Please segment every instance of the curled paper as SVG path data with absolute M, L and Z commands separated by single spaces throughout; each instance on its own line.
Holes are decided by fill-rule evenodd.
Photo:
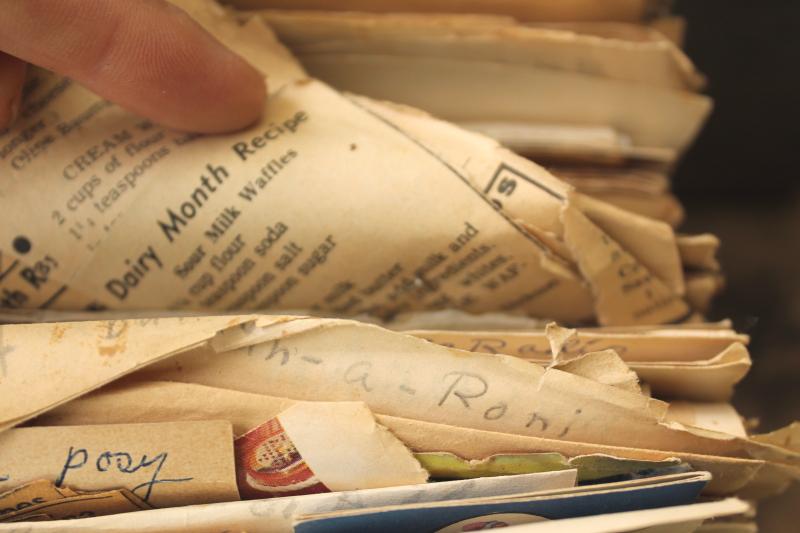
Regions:
M 385 428 L 376 423 L 368 408 L 363 404 L 355 402 L 330 403 L 315 402 L 311 403 L 297 403 L 269 420 L 238 437 L 235 441 L 239 490 L 242 497 L 258 499 L 267 496 L 280 496 L 395 486 L 423 483 L 429 476 L 406 447 Z
M 0 138 L 8 153 L 0 162 L 5 177 L 0 184 L 6 223 L 0 229 L 2 307 L 65 309 L 189 310 L 302 309 L 341 315 L 367 314 L 387 318 L 409 310 L 459 308 L 470 312 L 511 311 L 573 323 L 629 324 L 679 321 L 691 314 L 675 236 L 669 226 L 585 197 L 544 169 L 485 138 L 413 110 L 339 92 L 309 77 L 258 17 L 240 23 L 210 2 L 179 2 L 213 34 L 269 75 L 270 98 L 263 120 L 246 131 L 211 137 L 172 132 L 137 118 L 65 78 L 34 70 L 20 120 Z

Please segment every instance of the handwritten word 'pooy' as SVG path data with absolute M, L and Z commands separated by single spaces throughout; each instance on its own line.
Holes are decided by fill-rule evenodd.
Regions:
M 55 482 L 56 486 L 61 486 L 65 483 L 70 471 L 88 468 L 100 473 L 116 471 L 125 474 L 133 474 L 150 469 L 151 475 L 148 480 L 130 489 L 134 492 L 145 491 L 140 495 L 144 501 L 148 501 L 155 486 L 162 483 L 173 483 L 191 481 L 192 477 L 165 479 L 159 479 L 158 477 L 168 458 L 168 452 L 161 452 L 150 458 L 144 453 L 136 462 L 130 453 L 122 451 L 113 452 L 109 451 L 104 451 L 97 455 L 96 459 L 90 463 L 91 453 L 83 448 L 76 448 L 71 446 L 67 453 L 66 459 L 59 475 Z

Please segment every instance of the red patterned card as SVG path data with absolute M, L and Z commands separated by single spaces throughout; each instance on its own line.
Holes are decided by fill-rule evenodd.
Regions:
M 242 499 L 250 499 L 327 492 L 331 492 L 316 476 L 300 454 L 277 418 L 273 418 L 236 439 L 234 443 L 236 461 L 238 486 Z

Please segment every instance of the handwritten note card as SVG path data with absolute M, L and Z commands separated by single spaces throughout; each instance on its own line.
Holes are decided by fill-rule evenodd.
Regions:
M 236 484 L 231 423 L 222 421 L 140 424 L 16 428 L 0 434 L 0 492 L 39 478 L 51 480 L 58 486 L 68 486 L 80 490 L 100 490 L 127 488 L 147 503 L 159 507 L 237 500 L 239 496 Z

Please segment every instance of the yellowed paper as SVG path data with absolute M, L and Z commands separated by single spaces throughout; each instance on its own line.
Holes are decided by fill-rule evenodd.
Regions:
M 20 485 L 0 494 L 0 519 L 6 515 L 22 511 L 40 504 L 55 500 L 59 500 L 70 494 L 69 490 L 64 492 L 53 484 L 52 481 L 42 479 L 30 482 Z
M 489 330 L 536 330 L 543 329 L 548 321 L 515 314 L 496 312 L 473 314 L 455 309 L 446 309 L 446 310 L 400 313 L 387 322 L 379 323 L 386 328 L 399 331 L 428 330 L 482 331 Z M 371 322 L 367 317 L 357 317 L 357 319 L 366 322 Z
M 25 238 L 34 243 L 53 241 L 47 252 L 59 266 L 48 275 L 70 282 L 73 291 L 99 299 L 99 305 L 134 308 L 163 307 L 223 308 L 272 307 L 316 307 L 344 313 L 369 310 L 381 314 L 406 308 L 464 303 L 467 308 L 521 307 L 539 315 L 567 313 L 580 320 L 592 316 L 589 297 L 576 277 L 542 265 L 541 249 L 458 176 L 394 129 L 342 100 L 336 93 L 316 83 L 291 86 L 270 104 L 272 117 L 280 117 L 284 135 L 277 140 L 280 161 L 261 173 L 261 166 L 237 174 L 238 183 L 225 182 L 236 168 L 256 165 L 247 136 L 196 139 L 180 148 L 192 161 L 218 150 L 221 156 L 190 175 L 183 162 L 174 162 L 181 170 L 165 168 L 160 172 L 186 176 L 184 187 L 174 186 L 171 193 L 141 186 L 136 194 L 136 217 L 119 218 L 106 237 L 99 216 L 93 202 L 81 204 L 83 209 L 94 210 L 92 235 L 81 233 L 81 239 L 92 243 L 87 253 L 75 254 L 70 234 L 57 242 L 34 233 L 34 226 L 26 225 Z M 351 204 L 353 188 L 364 191 L 358 202 L 374 206 L 395 195 L 436 199 L 444 192 L 454 210 L 472 213 L 468 220 L 450 218 L 450 230 L 444 230 L 442 217 L 432 207 L 427 224 L 418 204 L 391 203 L 399 209 L 395 217 L 380 207 L 372 221 L 366 211 L 360 213 L 359 228 L 384 227 L 383 240 L 393 253 L 362 256 L 357 272 L 352 269 L 354 255 L 361 255 L 366 243 L 350 217 L 335 214 Z M 309 182 L 299 189 L 291 178 L 277 179 L 277 171 L 329 183 L 329 176 L 311 171 L 320 161 L 337 155 L 341 148 L 349 159 L 346 187 L 329 191 L 314 207 L 305 191 L 317 188 Z M 303 211 L 281 212 L 282 207 L 295 201 L 332 219 L 322 231 Z M 155 175 L 173 159 L 164 158 L 149 168 L 146 180 L 160 181 Z M 414 178 L 419 172 L 444 178 L 431 180 L 429 192 Z M 398 222 L 405 216 L 409 221 L 400 233 L 384 226 L 388 218 Z M 4 181 L 7 195 L 24 194 L 13 179 Z M 110 235 L 126 235 L 125 250 L 141 250 L 132 254 L 113 251 L 122 242 Z M 48 196 L 54 201 L 69 200 L 69 186 Z M 413 227 L 426 242 L 408 238 L 406 228 Z M 523 286 L 534 292 L 522 302 L 516 295 Z M 418 287 L 413 280 L 425 271 L 429 284 Z M 341 127 L 356 133 L 342 145 Z M 199 206 L 210 202 L 214 193 L 214 211 L 199 211 Z M 266 226 L 261 222 L 263 212 L 277 213 Z M 272 131 L 267 121 L 252 136 Z M 175 147 L 175 140 L 155 132 L 157 137 Z M 389 165 L 386 156 L 394 151 L 400 158 Z M 108 260 L 125 254 L 129 264 Z M 206 222 L 188 223 L 194 216 L 206 216 Z M 369 179 L 376 171 L 384 174 L 379 182 Z M 236 218 L 236 233 L 224 232 Z M 510 272 L 501 280 L 498 264 Z M 362 186 L 352 180 L 358 175 L 366 179 Z M 259 194 L 270 183 L 271 195 Z M 384 173 L 394 168 L 397 180 Z M 430 271 L 431 260 L 437 261 L 436 272 Z M 24 305 L 39 301 L 28 295 Z M 204 232 L 225 237 L 208 239 Z M 234 146 L 248 151 L 237 156 Z M 53 235 L 49 225 L 38 228 Z M 21 230 L 6 227 L 18 237 Z M 372 188 L 375 201 L 366 193 Z M 456 207 L 461 196 L 463 209 Z
M 136 379 L 157 377 L 296 399 L 339 401 L 362 400 L 377 414 L 480 429 L 599 444 L 717 455 L 757 456 L 788 465 L 797 464 L 797 454 L 781 448 L 741 440 L 732 435 L 686 427 L 665 418 L 668 404 L 554 369 L 548 369 L 511 357 L 464 352 L 430 344 L 420 339 L 352 321 L 295 317 L 247 317 L 232 317 L 215 332 L 213 319 L 202 335 L 213 340 L 135 374 Z M 99 386 L 103 383 L 91 380 L 77 392 L 71 383 L 51 385 L 52 407 Z M 83 372 L 90 376 L 104 363 L 99 359 L 90 359 Z M 73 323 L 73 328 L 92 327 L 94 323 Z M 63 352 L 68 354 L 71 343 L 62 341 Z M 8 332 L 19 326 L 5 326 Z
M 678 458 L 696 468 L 712 472 L 712 479 L 704 492 L 709 495 L 730 495 L 740 492 L 754 482 L 765 463 L 759 460 L 688 453 L 641 449 L 619 446 L 609 446 L 523 436 L 497 432 L 477 430 L 388 416 L 378 416 L 379 420 L 412 449 L 423 451 L 431 450 L 446 451 L 467 459 L 479 460 L 495 454 L 520 453 L 540 453 L 557 452 L 572 458 L 585 455 L 602 454 L 614 457 L 647 461 L 663 461 Z M 785 486 L 785 478 L 777 478 L 765 482 L 773 491 Z
M 169 381 L 137 382 L 139 381 L 115 383 L 56 408 L 35 419 L 34 424 L 44 426 L 68 426 L 98 424 L 121 424 L 182 421 L 223 420 L 231 421 L 234 435 L 238 437 L 270 418 L 274 417 L 299 402 L 286 398 L 246 393 L 231 390 Z
M 677 160 L 678 150 L 670 148 L 632 146 L 628 137 L 611 127 L 565 125 L 561 124 L 521 123 L 513 121 L 508 122 L 492 120 L 470 120 L 457 123 L 464 128 L 491 137 L 504 146 L 535 161 L 545 163 L 578 163 L 616 167 L 623 167 L 627 165 L 639 165 L 650 166 L 660 169 L 666 169 Z M 552 135 L 552 131 L 558 131 L 559 135 Z M 587 143 L 587 137 L 593 141 Z
M 53 501 L 43 502 L 24 510 L 6 515 L 0 519 L 4 522 L 27 522 L 33 520 L 73 520 L 152 509 L 153 508 L 126 489 L 106 491 L 67 497 Z
M 0 325 L 0 400 L 5 407 L 0 415 L 0 431 L 5 429 L 133 371 L 146 364 L 191 347 L 209 339 L 219 330 L 245 322 L 248 317 L 188 317 L 184 318 L 144 318 L 137 320 L 17 325 Z
M 716 255 L 720 245 L 720 241 L 716 236 L 709 234 L 701 234 L 697 235 L 680 235 L 676 238 L 682 261 L 685 267 L 692 269 L 710 271 L 715 272 L 720 270 L 720 265 L 716 258 Z
M 227 419 L 232 423 L 236 434 L 242 434 L 268 416 L 274 416 L 297 402 L 289 399 L 176 382 L 135 382 L 122 386 L 114 385 L 73 401 L 41 417 L 37 422 L 52 425 L 98 423 L 120 423 L 189 420 Z M 762 461 L 756 460 L 600 445 L 482 431 L 377 414 L 377 419 L 412 450 L 419 453 L 449 452 L 465 459 L 479 461 L 493 455 L 513 453 L 556 453 L 568 458 L 600 454 L 625 460 L 658 461 L 672 460 L 676 457 L 698 468 L 712 472 L 714 477 L 708 489 L 711 494 L 733 494 L 747 485 L 762 465 Z
M 581 476 L 581 481 L 596 481 L 619 476 L 630 476 L 636 478 L 644 472 L 661 470 L 666 474 L 672 467 L 691 466 L 682 462 L 680 458 L 671 458 L 659 460 L 623 459 L 619 457 L 599 453 L 574 457 L 569 460 L 569 465 L 577 468 Z M 677 467 L 674 472 L 680 471 Z
M 658 397 L 705 401 L 721 401 L 731 398 L 735 386 L 748 372 L 752 364 L 749 354 L 742 341 L 747 342 L 747 337 L 730 331 L 711 329 L 654 330 L 648 331 L 608 332 L 590 329 L 566 330 L 559 328 L 563 332 L 576 331 L 560 339 L 560 359 L 567 360 L 596 351 L 613 350 Z M 409 333 L 442 345 L 475 352 L 512 354 L 527 360 L 545 365 L 551 362 L 553 349 L 545 331 L 488 331 L 416 330 Z
M 16 428 L 0 434 L 0 467 L 5 479 L 0 482 L 0 490 L 8 489 L 34 479 L 45 479 L 83 491 L 127 488 L 146 502 L 156 507 L 238 500 L 236 484 L 231 425 L 225 421 L 175 422 L 157 424 L 143 424 Z
M 472 314 L 456 309 L 400 313 L 388 321 L 378 321 L 374 317 L 364 316 L 354 317 L 359 321 L 378 324 L 395 331 L 436 330 L 466 332 L 506 332 L 536 334 L 541 332 L 551 321 L 532 318 L 513 313 L 493 312 Z M 605 326 L 601 327 L 577 328 L 584 333 L 625 334 L 629 335 L 671 332 L 675 334 L 687 331 L 709 331 L 712 335 L 721 335 L 723 331 L 735 336 L 735 340 L 747 344 L 749 337 L 732 330 L 731 320 L 722 320 L 717 322 L 703 322 L 695 321 L 662 325 Z M 62 315 L 56 311 L 43 315 L 53 321 Z
M 312 75 L 342 89 L 380 99 L 409 104 L 455 122 L 502 121 L 519 124 L 609 125 L 627 134 L 637 146 L 684 149 L 710 109 L 710 101 L 692 92 L 704 82 L 685 55 L 668 40 L 652 35 L 650 39 L 627 39 L 619 34 L 611 38 L 595 34 L 587 35 L 560 27 L 537 28 L 494 19 L 477 25 L 472 19 L 403 15 L 356 15 L 350 14 L 267 11 L 263 13 Z M 479 98 L 491 88 L 494 99 Z
M 465 479 L 542 472 L 565 470 L 570 468 L 569 464 L 563 456 L 557 453 L 521 454 L 494 455 L 480 460 L 466 460 L 448 452 L 422 452 L 414 455 L 434 479 Z
M 735 332 L 728 327 L 719 328 L 712 324 L 701 324 L 688 328 L 677 328 L 673 326 L 617 329 L 595 328 L 577 328 L 576 335 L 565 340 L 562 350 L 565 355 L 574 356 L 593 351 L 613 349 L 628 363 L 650 362 L 654 363 L 703 361 L 715 357 L 735 343 L 746 345 L 750 337 Z M 406 322 L 398 325 L 409 333 L 443 345 L 469 351 L 515 355 L 523 358 L 544 361 L 552 359 L 551 349 L 544 327 L 534 325 L 521 327 L 510 323 L 499 322 L 494 330 L 480 328 L 483 324 L 476 324 L 471 330 L 461 331 L 454 329 L 448 321 L 441 324 L 445 328 L 437 329 L 437 323 Z
M 720 353 L 708 360 L 682 362 L 666 361 L 650 361 L 626 364 L 613 347 L 597 352 L 586 352 L 576 357 L 565 350 L 566 346 L 579 344 L 578 330 L 561 328 L 551 323 L 545 329 L 553 359 L 553 365 L 557 368 L 584 376 L 599 382 L 623 387 L 641 393 L 638 381 L 640 377 L 661 397 L 709 401 L 727 400 L 732 396 L 734 384 L 744 377 L 751 364 L 747 349 L 739 342 L 732 343 Z M 736 430 L 728 433 L 744 436 L 744 429 L 737 420 Z
M 564 210 L 564 240 L 577 259 L 580 270 L 590 284 L 602 324 L 622 323 L 656 323 L 682 320 L 689 312 L 689 307 L 679 295 L 654 276 L 634 257 L 608 238 L 583 215 L 576 210 Z
M 586 75 L 676 89 L 697 89 L 702 83 L 702 79 L 686 56 L 675 46 L 653 33 L 632 35 L 619 32 L 613 36 L 587 32 L 579 25 L 523 25 L 502 17 L 450 16 L 444 14 L 398 13 L 378 15 L 363 13 L 324 11 L 263 10 L 258 12 L 269 23 L 281 40 L 302 60 L 309 56 L 328 54 L 396 55 L 429 56 L 487 62 L 496 62 L 579 73 Z
M 589 219 L 615 240 L 677 295 L 682 295 L 685 289 L 680 256 L 677 249 L 675 233 L 668 224 L 633 214 L 583 194 L 577 194 L 574 198 L 576 203 Z
M 545 371 L 542 367 L 510 357 L 462 353 L 376 327 L 341 320 L 296 319 L 274 327 L 253 328 L 249 334 L 260 343 L 254 344 L 240 338 L 227 342 L 223 336 L 216 339 L 214 349 L 199 349 L 147 369 L 142 375 L 298 399 L 335 401 L 360 400 L 366 402 L 374 412 L 440 423 L 457 422 L 466 427 L 607 444 L 714 453 L 730 448 L 727 436 L 703 437 L 659 423 L 666 410 L 666 404 L 553 369 Z
M 204 381 L 211 361 L 225 362 L 226 371 L 210 381 L 236 381 L 232 384 L 215 383 L 228 388 L 258 388 L 257 392 L 269 392 L 295 398 L 350 400 L 363 398 L 378 414 L 392 414 L 448 423 L 466 416 L 460 423 L 467 426 L 564 438 L 572 431 L 573 439 L 587 438 L 596 442 L 604 441 L 605 437 L 596 434 L 599 422 L 594 413 L 601 417 L 615 411 L 622 426 L 622 418 L 655 430 L 643 433 L 670 449 L 695 446 L 728 449 L 725 439 L 692 436 L 679 429 L 662 426 L 659 421 L 665 411 L 665 404 L 554 370 L 546 371 L 536 365 L 509 358 L 453 351 L 412 337 L 349 321 L 292 317 L 246 317 L 210 317 L 204 328 L 200 327 L 201 319 L 192 319 L 193 334 L 189 348 L 199 344 L 196 340 L 214 337 L 213 346 L 188 351 L 189 359 L 174 358 L 165 368 L 154 367 L 152 372 L 161 377 L 173 376 L 180 380 Z M 24 404 L 17 420 L 28 418 L 102 385 L 107 379 L 97 372 L 107 365 L 104 358 L 91 356 L 80 369 L 82 381 L 79 388 L 69 381 L 57 382 L 29 381 L 47 391 L 48 403 L 40 408 Z M 76 347 L 86 346 L 85 339 L 95 341 L 97 323 L 43 324 L 47 328 L 74 328 L 76 334 L 60 340 L 60 354 L 53 357 L 55 364 L 68 365 Z M 518 388 L 526 396 L 536 397 L 537 411 L 524 412 L 506 396 Z M 375 378 L 413 400 L 405 403 L 394 394 L 370 394 Z M 263 354 L 264 362 L 278 365 L 279 370 L 258 383 L 253 380 L 265 368 L 255 354 Z M 149 329 L 132 329 L 131 322 L 119 321 L 117 327 L 147 338 Z M 32 357 L 47 357 L 45 349 L 39 354 L 22 342 L 16 348 Z M 421 365 L 428 369 L 438 359 L 440 371 L 434 375 L 416 370 Z M 28 332 L 32 326 L 11 326 L 4 326 L 4 332 Z M 290 380 L 275 389 L 271 381 L 282 374 Z M 488 387 L 494 380 L 509 384 L 510 389 L 502 390 Z M 304 374 L 294 387 L 295 378 L 289 378 L 295 370 Z M 395 367 L 396 363 L 407 369 L 409 381 Z M 669 446 L 659 440 L 672 434 L 682 446 L 668 438 Z M 44 340 L 40 336 L 33 336 L 32 349 Z M 130 337 L 127 345 L 138 346 L 141 339 Z M 625 445 L 650 446 L 626 440 Z M 304 366 L 317 367 L 317 371 L 302 370 Z M 241 372 L 246 372 L 247 378 L 237 379 Z M 336 378 L 339 372 L 347 374 L 346 378 Z M 550 416 L 561 421 L 552 425 Z M 619 433 L 613 440 L 625 438 Z
M 384 427 L 378 424 L 365 404 L 359 402 L 330 404 L 316 402 L 312 404 L 297 404 L 282 412 L 278 418 L 308 463 L 332 491 L 353 490 L 425 483 L 428 475 L 405 446 Z
M 451 0 L 401 0 L 348 0 L 332 4 L 324 0 L 231 0 L 230 4 L 243 8 L 335 9 L 345 11 L 388 12 L 469 13 L 503 14 L 522 21 L 574 21 L 579 20 L 626 21 L 635 22 L 645 17 L 647 9 L 651 2 L 647 0 L 609 0 L 600 4 L 587 0 L 578 0 L 567 3 L 554 3 L 546 1 L 515 0 L 507 1 L 501 5 L 491 0 L 471 0 L 455 2 Z
M 456 420 L 465 427 L 599 443 L 715 454 L 754 456 L 786 465 L 795 477 L 800 457 L 795 451 L 742 439 L 726 434 L 664 421 L 668 404 L 553 369 L 549 370 L 508 357 L 471 354 L 436 347 L 410 337 L 396 335 L 380 328 L 341 320 L 298 318 L 277 327 L 274 321 L 245 330 L 230 330 L 214 339 L 212 350 L 199 349 L 150 368 L 179 380 L 311 400 L 364 400 L 375 413 L 446 423 Z M 538 409 L 527 413 L 517 411 L 524 398 Z M 502 391 L 490 387 L 495 379 L 502 384 Z M 260 376 L 255 385 L 246 382 L 254 376 Z M 437 368 L 440 372 L 431 374 L 428 369 Z M 560 420 L 555 428 L 549 421 Z M 218 365 L 225 365 L 225 371 L 218 370 Z M 345 353 L 338 346 L 348 346 Z M 582 416 L 592 414 L 591 420 Z
M 554 368 L 577 375 L 608 385 L 621 388 L 627 391 L 641 394 L 642 390 L 639 383 L 639 377 L 619 356 L 615 351 L 609 349 L 597 352 L 591 352 L 555 365 Z
M 610 166 L 590 165 L 583 163 L 551 162 L 545 166 L 557 177 L 570 183 L 580 190 L 587 191 L 593 195 L 598 192 L 615 190 L 646 195 L 660 195 L 668 193 L 670 189 L 670 179 L 665 170 L 646 166 Z M 681 235 L 676 236 L 680 239 Z
M 634 193 L 623 191 L 597 191 L 589 192 L 581 189 L 581 184 L 569 181 L 579 190 L 595 198 L 624 210 L 657 220 L 665 222 L 674 228 L 680 225 L 685 217 L 684 209 L 675 196 L 669 193 L 656 195 L 650 195 Z
M 724 403 L 706 403 L 684 402 L 670 402 L 668 415 L 671 419 L 679 421 L 685 424 L 723 432 L 744 438 L 748 437 L 742 418 L 732 405 Z
M 278 416 L 238 437 L 235 442 L 239 490 L 243 498 L 259 498 L 319 492 L 366 489 L 425 483 L 428 475 L 408 449 L 385 428 L 377 424 L 368 408 L 361 402 L 345 402 L 335 403 L 316 402 L 312 403 L 298 403 L 281 412 Z
M 447 120 L 489 133 L 491 129 L 479 123 L 493 123 L 504 119 L 508 124 L 518 125 L 516 133 L 499 139 L 529 156 L 530 130 L 546 124 L 608 125 L 629 135 L 636 150 L 617 145 L 597 147 L 554 146 L 555 153 L 604 156 L 614 158 L 637 157 L 670 163 L 692 142 L 711 109 L 711 100 L 690 91 L 667 89 L 550 68 L 460 58 L 388 53 L 374 54 L 351 52 L 300 54 L 303 64 L 311 74 L 338 88 L 378 99 L 404 103 L 430 112 Z M 479 97 L 489 91 L 497 97 L 490 100 Z M 534 145 L 532 152 L 546 152 L 541 145 Z M 654 115 L 654 122 L 648 123 L 644 119 L 647 113 Z M 558 101 L 571 102 L 571 106 L 555 106 Z
M 593 289 L 614 289 L 616 294 L 602 298 L 595 294 L 595 307 L 600 323 L 652 323 L 669 320 L 663 316 L 672 316 L 673 321 L 681 319 L 687 310 L 681 299 L 684 289 L 683 275 L 673 233 L 668 225 L 637 216 L 575 193 L 539 169 L 530 168 L 522 158 L 512 156 L 486 139 L 443 123 L 431 124 L 429 117 L 417 111 L 395 105 L 381 105 L 360 97 L 359 103 L 388 119 L 427 144 L 453 166 L 460 165 L 472 183 L 483 190 L 495 204 L 509 213 L 530 232 L 552 249 L 555 255 L 579 269 Z M 617 275 L 602 277 L 600 271 L 608 261 L 619 263 Z M 485 151 L 488 158 L 499 158 L 497 172 L 493 164 L 473 157 L 476 151 Z M 604 247 L 589 246 L 602 239 Z M 670 298 L 668 303 L 657 303 L 663 298 Z M 622 258 L 623 249 L 631 254 Z
M 724 288 L 725 283 L 725 279 L 723 275 L 717 272 L 705 272 L 701 273 L 691 273 L 687 275 L 685 279 L 686 285 L 686 301 L 695 309 L 701 313 L 707 313 L 711 306 L 713 298 Z
M 665 397 L 701 401 L 726 401 L 732 397 L 735 385 L 744 378 L 752 365 L 748 350 L 741 344 L 735 343 L 716 356 L 707 360 L 686 362 L 650 362 L 634 363 L 630 365 L 642 379 L 651 385 L 653 391 Z
M 669 230 L 661 236 L 653 221 L 636 223 L 659 252 L 648 252 L 628 230 L 631 215 L 593 203 L 572 201 L 570 187 L 530 162 L 498 147 L 495 143 L 420 114 L 400 127 L 385 105 L 343 95 L 306 76 L 258 19 L 241 26 L 208 3 L 183 2 L 214 34 L 270 74 L 271 96 L 266 117 L 248 131 L 213 138 L 168 132 L 128 114 L 69 81 L 37 71 L 20 121 L 0 139 L 9 146 L 0 194 L 13 199 L 0 235 L 12 246 L 1 251 L 10 273 L 2 280 L 9 307 L 68 309 L 225 309 L 303 308 L 325 313 L 391 316 L 401 311 L 455 307 L 472 312 L 504 310 L 574 322 L 633 323 L 679 320 L 685 312 L 675 254 L 663 254 L 671 238 Z M 603 275 L 608 257 L 582 253 L 584 240 L 607 239 L 611 255 L 618 239 L 631 254 L 632 265 L 646 265 L 622 293 L 618 279 Z M 498 211 L 505 179 L 516 174 L 544 186 L 524 191 L 524 213 L 510 204 Z M 563 237 L 563 217 L 580 221 Z M 46 205 L 35 191 L 47 188 Z M 651 284 L 647 271 L 657 269 Z M 381 234 L 379 249 L 373 235 Z
M 577 469 L 579 481 L 583 482 L 628 475 L 655 469 L 664 469 L 682 464 L 679 458 L 673 458 L 655 461 L 628 459 L 601 454 L 582 455 L 568 459 L 558 453 L 495 454 L 480 460 L 467 460 L 446 452 L 423 452 L 415 455 L 433 477 L 448 479 L 468 478 L 518 474 L 533 472 L 552 471 L 573 468 Z
M 561 163 L 545 165 L 554 175 L 572 185 L 580 192 L 630 212 L 664 221 L 674 228 L 684 219 L 684 212 L 680 203 L 669 191 L 669 180 L 663 172 L 638 168 L 614 167 L 605 168 L 593 166 L 583 167 Z M 681 255 L 682 266 L 687 267 L 685 256 Z M 680 249 L 682 236 L 678 235 L 676 239 Z

